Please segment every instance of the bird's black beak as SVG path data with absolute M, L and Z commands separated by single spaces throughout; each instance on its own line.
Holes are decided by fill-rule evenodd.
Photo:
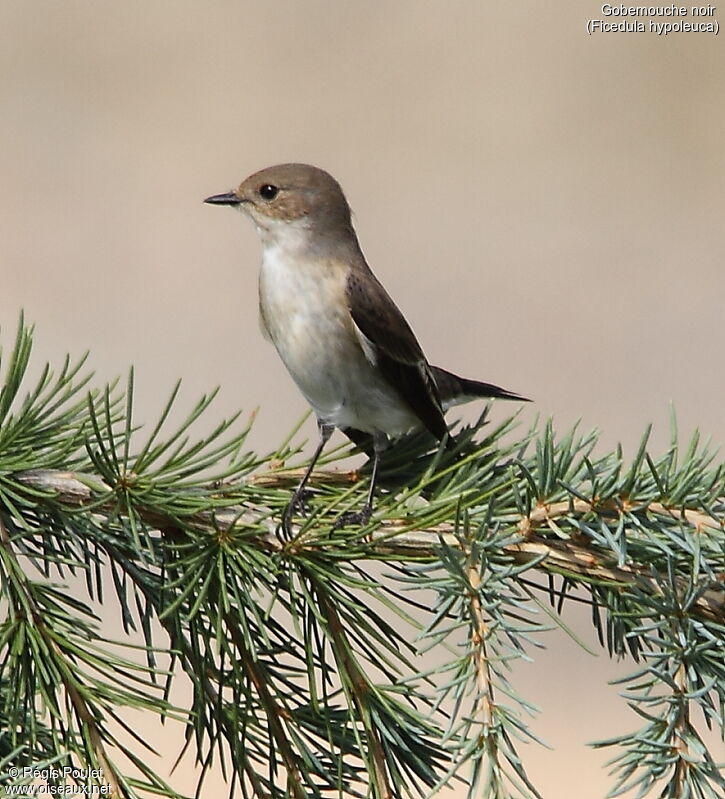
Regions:
M 235 193 L 229 191 L 229 193 L 214 195 L 209 197 L 204 200 L 205 203 L 222 205 L 235 206 L 239 205 L 241 201 Z

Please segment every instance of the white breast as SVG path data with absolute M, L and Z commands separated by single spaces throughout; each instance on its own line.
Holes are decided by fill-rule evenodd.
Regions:
M 416 417 L 379 373 L 364 351 L 348 310 L 345 290 L 347 273 L 346 264 L 334 259 L 316 259 L 278 241 L 265 247 L 259 282 L 261 324 L 268 334 L 293 379 L 319 418 L 338 427 L 352 427 L 369 432 L 379 430 L 392 435 L 401 434 L 416 424 Z

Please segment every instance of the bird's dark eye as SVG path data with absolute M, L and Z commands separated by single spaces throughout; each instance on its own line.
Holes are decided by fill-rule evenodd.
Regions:
M 270 201 L 274 199 L 277 195 L 279 191 L 278 187 L 271 184 L 263 184 L 258 190 L 259 195 L 265 200 Z

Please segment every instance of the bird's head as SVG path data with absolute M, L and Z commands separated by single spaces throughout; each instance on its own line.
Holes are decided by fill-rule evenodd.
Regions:
M 324 170 L 310 165 L 292 163 L 269 167 L 255 173 L 243 181 L 235 191 L 208 197 L 206 203 L 236 207 L 250 217 L 261 232 L 269 231 L 280 225 L 291 225 L 302 228 L 314 228 L 319 232 L 341 227 L 350 228 L 350 208 L 340 186 L 334 178 Z

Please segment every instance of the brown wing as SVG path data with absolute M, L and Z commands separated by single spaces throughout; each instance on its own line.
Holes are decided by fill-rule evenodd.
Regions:
M 399 310 L 380 283 L 369 270 L 356 269 L 350 271 L 347 282 L 347 293 L 348 307 L 361 339 L 361 343 L 368 359 L 378 367 L 385 378 L 418 417 L 423 425 L 439 440 L 448 432 L 437 388 L 429 366 L 412 330 Z

